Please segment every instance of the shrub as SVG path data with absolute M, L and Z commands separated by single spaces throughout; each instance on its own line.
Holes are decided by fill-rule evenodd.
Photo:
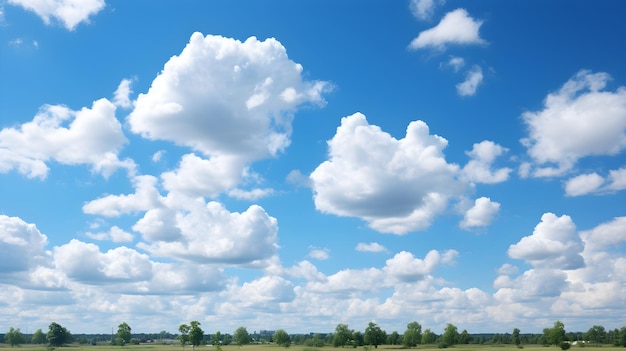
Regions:
M 562 350 L 568 350 L 571 346 L 569 342 L 564 341 L 559 344 L 561 345 L 559 345 Z
M 448 344 L 444 342 L 440 342 L 439 344 L 438 342 L 438 348 L 443 349 L 443 348 L 447 348 L 448 346 Z

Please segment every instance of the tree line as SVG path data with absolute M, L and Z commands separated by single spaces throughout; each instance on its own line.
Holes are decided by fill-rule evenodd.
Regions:
M 293 344 L 317 347 L 329 345 L 336 347 L 349 347 L 389 345 L 401 345 L 407 348 L 415 347 L 421 344 L 436 344 L 441 348 L 459 344 L 514 344 L 520 347 L 524 344 L 555 345 L 566 351 L 574 343 L 601 345 L 606 344 L 626 347 L 626 327 L 606 330 L 603 326 L 594 325 L 586 332 L 567 332 L 562 321 L 556 321 L 552 327 L 544 329 L 542 334 L 522 334 L 518 328 L 514 328 L 511 333 L 479 334 L 471 334 L 465 329 L 460 332 L 455 325 L 448 323 L 442 334 L 437 334 L 427 328 L 422 331 L 422 325 L 416 321 L 409 322 L 402 334 L 397 331 L 388 333 L 373 322 L 369 322 L 364 331 L 350 329 L 347 324 L 338 324 L 333 333 L 288 334 L 284 329 L 259 334 L 255 332 L 251 335 L 243 325 L 236 329 L 232 335 L 219 332 L 209 335 L 205 334 L 199 321 L 192 321 L 188 324 L 180 324 L 177 335 L 163 331 L 158 334 L 132 334 L 132 329 L 126 321 L 118 325 L 117 333 L 107 337 L 100 335 L 97 341 L 93 335 L 91 343 L 96 345 L 98 341 L 120 346 L 132 343 L 164 341 L 177 341 L 184 347 L 190 345 L 194 351 L 196 346 L 211 344 L 215 346 L 217 351 L 221 351 L 221 345 L 236 344 L 241 346 L 251 343 L 273 343 L 287 347 Z M 77 341 L 67 329 L 56 322 L 51 322 L 45 335 L 41 329 L 37 329 L 28 340 L 19 328 L 11 327 L 6 334 L 0 335 L 1 341 L 13 347 L 26 343 L 39 344 L 47 344 L 53 347 L 58 347 Z M 78 339 L 79 344 L 89 342 L 84 335 Z

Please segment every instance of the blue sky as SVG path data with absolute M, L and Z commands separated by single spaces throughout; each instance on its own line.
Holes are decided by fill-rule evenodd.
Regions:
M 561 319 L 568 331 L 585 331 L 595 324 L 613 329 L 626 325 L 626 154 L 626 67 L 624 3 L 617 1 L 343 1 L 49 1 L 7 0 L 0 3 L 0 328 L 44 329 L 54 320 L 75 333 L 107 333 L 124 320 L 137 332 L 175 331 L 179 324 L 198 319 L 206 332 L 284 328 L 289 332 L 332 331 L 339 322 L 361 331 L 373 320 L 388 332 L 401 331 L 413 320 L 440 334 L 447 322 L 470 332 L 538 332 Z

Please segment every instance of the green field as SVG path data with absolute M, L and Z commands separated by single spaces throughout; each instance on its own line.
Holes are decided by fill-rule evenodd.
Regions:
M 129 345 L 122 347 L 105 345 L 99 346 L 72 344 L 72 345 L 61 347 L 57 351 L 131 351 L 183 351 L 182 347 L 178 344 L 166 345 L 154 344 Z M 242 347 L 234 345 L 223 346 L 221 351 L 278 351 L 282 350 L 297 351 L 347 351 L 351 350 L 360 351 L 372 351 L 375 349 L 370 347 L 347 348 L 336 348 L 331 346 L 327 346 L 319 348 L 300 345 L 293 345 L 287 348 L 271 344 L 260 344 L 256 345 L 246 345 Z M 560 348 L 555 346 L 546 347 L 537 345 L 525 345 L 523 349 L 519 349 L 513 345 L 471 345 L 457 345 L 447 348 L 456 351 L 481 351 L 485 350 L 498 351 L 560 351 Z M 576 346 L 572 346 L 569 351 L 624 351 L 625 347 L 617 347 L 606 345 L 600 346 L 588 346 L 584 347 Z M 0 349 L 6 350 L 13 349 L 16 351 L 46 351 L 49 349 L 44 345 L 23 345 L 12 348 L 6 344 L 0 344 Z M 402 348 L 401 346 L 381 345 L 377 350 L 414 350 L 441 351 L 436 345 L 421 345 L 415 348 L 409 349 Z M 198 346 L 195 351 L 215 351 L 216 349 L 211 346 Z M 185 350 L 190 351 L 193 349 L 189 346 L 185 346 Z

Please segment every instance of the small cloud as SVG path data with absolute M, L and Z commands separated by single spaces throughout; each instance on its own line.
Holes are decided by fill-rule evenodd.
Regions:
M 465 64 L 465 60 L 461 57 L 459 57 L 451 56 L 449 60 L 446 65 L 450 67 L 455 71 L 453 72 L 457 72 L 462 68 L 463 68 Z
M 376 242 L 373 242 L 368 244 L 364 243 L 358 243 L 355 249 L 358 251 L 363 252 L 375 252 L 373 253 L 380 252 L 387 252 L 386 248 L 380 244 Z
M 467 72 L 465 81 L 462 82 L 456 85 L 457 93 L 461 96 L 474 96 L 478 87 L 482 82 L 483 80 L 483 75 L 482 70 L 479 66 L 475 65 L 472 69 Z
M 246 200 L 253 201 L 270 195 L 274 193 L 274 189 L 267 188 L 263 189 L 257 188 L 250 190 L 245 190 L 237 188 L 236 189 L 232 189 L 228 191 L 228 195 L 233 198 Z
M 17 47 L 20 47 L 22 45 L 23 41 L 23 39 L 21 38 L 16 38 L 9 41 L 9 45 Z
M 131 89 L 132 79 L 123 79 L 118 86 L 114 94 L 113 102 L 115 106 L 124 108 L 128 108 L 132 107 L 132 102 L 130 99 L 130 95 L 133 91 Z
M 105 0 L 92 0 L 70 1 L 66 0 L 46 1 L 16 0 L 12 0 L 8 2 L 13 5 L 18 5 L 29 11 L 33 12 L 41 18 L 46 25 L 50 24 L 52 18 L 63 23 L 66 29 L 72 31 L 82 22 L 88 23 L 90 15 L 95 15 L 105 7 Z M 1 21 L 3 12 L 0 10 L 0 19 Z
M 308 255 L 310 257 L 319 260 L 325 260 L 329 258 L 329 250 L 326 248 L 321 249 L 317 248 L 312 248 Z
M 442 0 L 440 1 L 430 0 L 411 0 L 410 5 L 410 10 L 413 16 L 421 20 L 428 20 L 433 16 L 434 10 L 436 6 L 436 1 L 442 4 L 446 1 Z
M 417 50 L 431 47 L 432 48 L 443 51 L 449 44 L 460 45 L 484 44 L 487 42 L 480 37 L 479 30 L 483 22 L 479 20 L 475 20 L 469 15 L 465 9 L 457 9 L 445 15 L 438 25 L 430 29 L 421 32 L 409 45 L 409 50 Z
M 153 162 L 157 162 L 161 161 L 161 160 L 163 156 L 166 152 L 165 150 L 160 150 L 156 152 L 152 155 L 152 158 L 151 158 Z
M 487 227 L 491 224 L 498 213 L 500 209 L 500 203 L 491 201 L 490 198 L 482 197 L 475 200 L 475 205 L 465 213 L 464 219 L 460 222 L 460 227 L 467 230 L 475 228 Z
M 517 274 L 519 269 L 515 266 L 508 263 L 504 263 L 498 270 L 497 273 L 500 275 L 508 275 Z
M 626 167 L 624 167 L 619 169 L 610 171 L 608 177 L 605 178 L 594 172 L 594 173 L 579 175 L 566 181 L 565 186 L 565 195 L 572 197 L 593 194 L 602 194 L 611 193 L 626 189 Z
M 290 171 L 286 178 L 286 181 L 291 184 L 297 187 L 311 187 L 311 182 L 310 178 L 303 174 L 298 170 L 293 170 L 291 171 Z

